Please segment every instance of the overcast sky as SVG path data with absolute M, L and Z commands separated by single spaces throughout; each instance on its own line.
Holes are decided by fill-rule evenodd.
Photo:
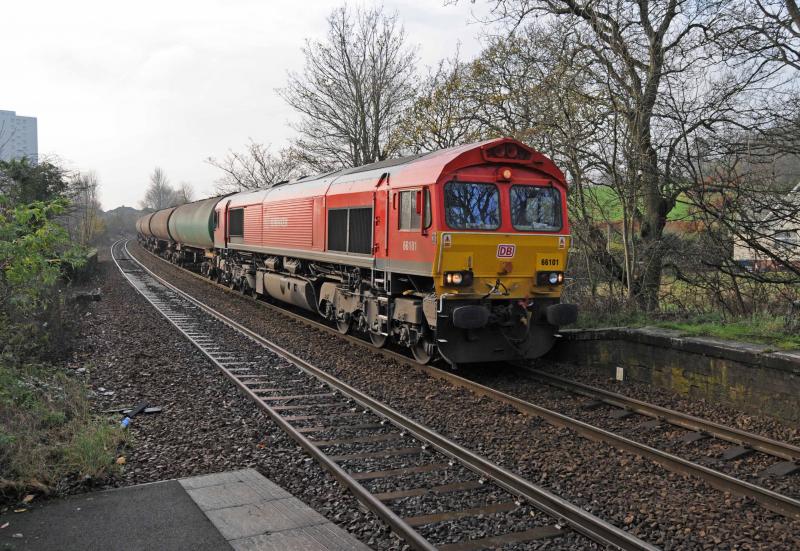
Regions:
M 131 3 L 91 0 L 5 0 L 2 7 L 0 108 L 38 118 L 39 155 L 58 155 L 71 169 L 96 170 L 101 183 L 101 202 L 106 210 L 122 205 L 138 206 L 153 166 L 162 166 L 173 185 L 185 180 L 193 184 L 199 197 L 210 194 L 220 172 L 203 162 L 209 156 L 223 157 L 229 148 L 242 149 L 249 137 L 278 149 L 287 144 L 293 133 L 287 124 L 295 115 L 274 90 L 285 85 L 287 70 L 301 71 L 303 63 L 301 48 L 306 38 L 324 37 L 326 17 L 339 2 L 318 0 L 247 0 L 175 2 L 143 0 Z M 459 40 L 464 58 L 478 53 L 479 26 L 471 23 L 474 6 L 465 0 L 452 7 L 441 0 L 385 0 L 386 12 L 397 12 L 406 29 L 410 45 L 418 45 L 422 67 L 454 53 Z

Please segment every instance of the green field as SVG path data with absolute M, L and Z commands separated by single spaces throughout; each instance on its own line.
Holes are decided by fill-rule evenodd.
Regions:
M 592 218 L 597 221 L 602 220 L 613 222 L 617 222 L 622 220 L 622 206 L 615 192 L 611 188 L 604 186 L 594 186 L 583 190 L 587 206 Z M 675 207 L 671 210 L 668 216 L 668 221 L 680 221 L 691 220 L 690 206 L 683 195 L 679 196 Z

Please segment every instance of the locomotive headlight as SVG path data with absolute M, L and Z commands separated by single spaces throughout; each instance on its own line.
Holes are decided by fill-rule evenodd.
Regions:
M 563 272 L 537 272 L 537 285 L 541 286 L 550 285 L 556 285 L 564 283 L 564 276 Z
M 454 272 L 444 272 L 444 284 L 450 286 L 467 286 L 471 284 L 473 279 L 472 272 L 468 271 L 458 271 Z

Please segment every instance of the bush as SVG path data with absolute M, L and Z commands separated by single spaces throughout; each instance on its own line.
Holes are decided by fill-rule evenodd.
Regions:
M 36 359 L 63 352 L 64 307 L 61 277 L 63 265 L 73 269 L 82 265 L 85 257 L 82 250 L 71 243 L 65 230 L 54 219 L 63 213 L 67 205 L 66 200 L 58 199 L 47 202 L 39 202 L 11 207 L 4 198 L 0 197 L 0 307 L 0 351 L 19 358 Z
M 16 193 L 0 195 L 0 498 L 13 499 L 21 492 L 35 490 L 52 491 L 69 478 L 103 476 L 113 469 L 117 448 L 123 441 L 123 431 L 91 415 L 84 384 L 67 376 L 65 372 L 48 362 L 64 356 L 70 348 L 69 313 L 65 304 L 66 274 L 71 274 L 85 262 L 85 251 L 71 242 L 67 233 L 58 220 L 66 211 L 68 204 L 63 198 L 13 204 L 13 200 L 31 193 L 48 192 L 34 179 L 24 179 Z

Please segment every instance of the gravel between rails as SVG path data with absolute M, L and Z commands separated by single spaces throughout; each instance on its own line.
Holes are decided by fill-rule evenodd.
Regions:
M 680 411 L 715 422 L 800 446 L 800 427 L 765 415 L 750 414 L 726 405 L 709 401 L 703 398 L 690 398 L 673 391 L 630 380 L 618 381 L 607 372 L 597 367 L 583 367 L 567 364 L 548 362 L 537 362 L 532 365 L 539 370 L 571 379 L 575 381 L 632 397 L 654 404 Z
M 635 414 L 619 419 L 610 418 L 609 413 L 618 409 L 605 405 L 589 409 L 582 407 L 593 400 L 586 397 L 542 383 L 522 372 L 514 370 L 490 373 L 476 369 L 466 369 L 462 376 L 520 398 L 612 432 L 625 435 L 637 441 L 682 457 L 691 461 L 794 498 L 800 497 L 800 473 L 784 477 L 760 477 L 760 473 L 769 466 L 783 460 L 767 454 L 754 453 L 732 461 L 724 461 L 719 458 L 725 450 L 735 444 L 711 438 L 700 440 L 687 445 L 679 440 L 692 431 L 664 423 L 660 429 L 639 430 L 636 426 L 652 419 L 646 416 Z M 725 419 L 723 408 L 718 406 L 714 419 Z M 673 409 L 679 409 L 680 405 L 667 403 L 661 398 L 660 403 L 666 403 Z M 624 392 L 627 396 L 640 394 Z M 708 404 L 701 409 L 710 410 Z M 785 433 L 786 429 L 775 432 Z
M 121 405 L 128 406 L 143 399 L 164 409 L 161 413 L 136 416 L 128 429 L 132 438 L 122 473 L 109 482 L 108 486 L 124 486 L 248 467 L 253 467 L 374 549 L 407 549 L 406 545 L 375 515 L 362 509 L 354 498 L 248 399 L 203 355 L 128 284 L 111 260 L 106 248 L 99 264 L 102 300 L 92 304 L 81 323 L 82 328 L 72 366 L 88 368 L 88 381 L 95 390 L 92 399 L 93 408 L 99 412 Z M 97 390 L 101 387 L 115 394 L 107 397 Z
M 797 549 L 800 538 L 800 523 L 769 512 L 751 501 L 720 492 L 698 481 L 670 473 L 655 464 L 605 445 L 580 438 L 569 430 L 553 427 L 540 419 L 523 416 L 510 407 L 450 386 L 354 344 L 264 308 L 250 299 L 227 293 L 153 257 L 137 246 L 132 246 L 133 254 L 156 272 L 233 318 L 314 364 L 488 458 L 652 543 L 666 549 Z

